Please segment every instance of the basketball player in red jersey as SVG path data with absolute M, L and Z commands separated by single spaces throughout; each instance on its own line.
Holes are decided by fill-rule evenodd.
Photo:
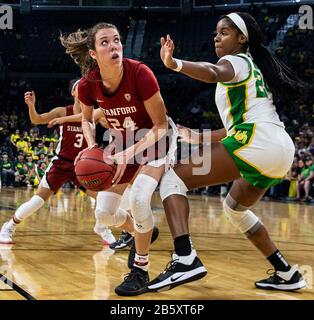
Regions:
M 86 190 L 79 184 L 74 171 L 74 160 L 79 152 L 86 148 L 87 144 L 83 135 L 81 122 L 73 122 L 69 123 L 65 123 L 59 126 L 59 131 L 60 137 L 57 147 L 55 151 L 56 155 L 52 159 L 39 185 L 37 193 L 28 201 L 20 206 L 15 213 L 10 221 L 4 223 L 0 233 L 0 243 L 13 243 L 12 238 L 18 224 L 42 207 L 52 194 L 57 192 L 60 187 L 66 182 L 71 181 L 94 198 L 96 198 L 97 193 L 92 191 Z M 81 109 L 80 104 L 77 98 L 77 82 L 73 85 L 71 93 L 74 98 L 74 104 L 66 107 L 59 107 L 52 109 L 49 113 L 38 114 L 35 108 L 36 97 L 34 92 L 25 92 L 24 99 L 28 107 L 31 122 L 35 124 L 46 124 L 51 120 L 57 117 L 62 117 L 80 113 Z M 93 231 L 102 236 L 104 243 L 108 244 L 113 243 L 115 239 L 110 229 L 104 227 L 100 228 L 96 225 Z
M 113 250 L 119 250 L 123 249 L 127 247 L 133 247 L 134 243 L 134 239 L 131 231 L 122 230 L 122 233 L 119 239 L 109 245 L 109 248 Z M 48 127 L 52 127 L 56 125 L 60 125 L 64 123 L 75 122 L 80 122 L 82 119 L 82 113 L 73 115 L 56 118 L 52 120 L 48 123 Z M 105 128 L 110 128 L 107 121 L 101 108 L 97 108 L 99 109 L 94 110 L 93 116 L 95 123 L 100 123 Z M 129 196 L 131 187 L 129 185 L 125 190 L 123 194 L 119 208 L 126 210 L 130 215 L 130 211 Z M 100 226 L 102 225 L 101 221 L 97 221 L 99 216 L 96 216 L 96 224 Z M 130 264 L 134 256 L 135 252 L 132 249 L 132 255 L 130 258 Z M 133 233 L 135 228 L 132 228 Z M 109 141 L 111 139 L 108 135 Z M 156 237 L 156 233 L 155 235 L 154 239 Z
M 120 295 L 137 295 L 146 291 L 146 286 L 149 280 L 148 273 L 148 254 L 154 226 L 152 211 L 150 205 L 152 195 L 156 188 L 169 163 L 173 159 L 177 140 L 173 138 L 168 149 L 159 151 L 164 151 L 162 157 L 159 153 L 153 160 L 148 156 L 148 162 L 140 167 L 141 159 L 130 164 L 137 156 L 150 147 L 155 150 L 155 145 L 158 140 L 164 139 L 169 130 L 168 123 L 175 127 L 171 120 L 167 118 L 165 106 L 159 90 L 159 85 L 152 71 L 143 63 L 129 59 L 123 58 L 122 46 L 118 30 L 113 24 L 100 23 L 87 30 L 79 30 L 66 36 L 61 36 L 61 41 L 67 52 L 81 68 L 83 76 L 78 86 L 78 97 L 82 105 L 82 127 L 89 148 L 96 146 L 95 137 L 95 127 L 93 121 L 93 107 L 96 103 L 101 107 L 110 127 L 117 133 L 121 133 L 119 138 L 117 134 L 114 141 L 117 146 L 113 157 L 118 164 L 117 172 L 113 180 L 113 186 L 104 192 L 99 193 L 97 198 L 96 215 L 102 220 L 104 225 L 117 226 L 129 231 L 133 222 L 129 216 L 118 211 L 122 194 L 129 183 L 133 182 L 130 193 L 130 200 L 131 211 L 134 221 L 134 232 L 136 252 L 134 262 L 131 266 L 131 271 L 120 285 L 116 287 L 115 292 Z M 135 139 L 142 132 L 142 137 L 139 141 L 134 143 Z M 128 146 L 129 138 L 134 141 L 132 145 Z M 123 147 L 118 150 L 121 139 Z M 142 129 L 146 129 L 145 134 Z

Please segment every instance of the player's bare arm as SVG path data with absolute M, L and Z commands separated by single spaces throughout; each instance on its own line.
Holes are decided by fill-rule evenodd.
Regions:
M 37 113 L 35 105 L 36 101 L 36 97 L 34 91 L 29 91 L 24 94 L 24 100 L 28 107 L 30 120 L 34 124 L 46 124 L 53 119 L 57 117 L 61 117 L 66 115 L 66 109 L 63 107 L 57 107 L 46 113 L 39 114 Z
M 48 126 L 49 128 L 54 126 L 56 125 L 60 125 L 66 122 L 81 122 L 82 120 L 82 113 L 78 113 L 80 114 L 69 115 L 71 116 L 65 116 L 57 118 L 52 119 L 48 124 Z M 109 128 L 109 126 L 103 113 L 101 109 L 100 108 L 95 110 L 94 111 L 94 120 L 96 124 L 100 123 L 104 128 Z
M 226 130 L 223 128 L 216 130 L 210 130 L 200 133 L 189 128 L 179 125 L 177 125 L 178 131 L 178 133 L 180 137 L 180 141 L 183 141 L 192 144 L 202 144 L 208 142 L 217 142 L 226 137 Z
M 82 127 L 84 136 L 87 142 L 89 148 L 91 148 L 96 145 L 97 145 L 95 138 L 96 134 L 94 117 L 93 116 L 94 110 L 93 106 L 88 106 L 84 104 L 81 101 L 82 115 Z
M 181 60 L 182 64 L 182 68 L 180 72 L 190 77 L 207 83 L 211 83 L 224 82 L 231 81 L 234 77 L 234 71 L 232 66 L 227 60 L 223 60 L 216 64 L 212 64 L 207 62 L 193 62 Z M 169 34 L 166 38 L 162 37 L 160 41 L 161 43 L 161 48 L 160 53 L 161 59 L 166 67 L 173 70 L 178 67 L 177 63 L 173 56 L 174 47 L 174 43 Z

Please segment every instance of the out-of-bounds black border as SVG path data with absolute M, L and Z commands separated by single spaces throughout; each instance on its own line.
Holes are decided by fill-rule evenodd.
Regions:
M 180 300 L 128 301 L 121 300 L 101 301 L 37 301 L 0 301 L 1 315 L 5 320 L 4 316 L 29 316 L 33 319 L 87 319 L 107 320 L 140 319 L 176 319 L 174 320 L 185 319 L 191 320 L 202 319 L 219 320 L 230 319 L 234 320 L 239 319 L 282 319 L 294 317 L 299 320 L 304 317 L 308 317 L 312 318 L 314 307 L 314 300 L 302 301 L 249 301 L 245 300 L 237 301 L 217 301 L 208 300 L 204 301 L 196 300 Z M 138 307 L 145 311 L 141 314 L 133 312 Z M 118 307 L 120 312 L 117 314 Z

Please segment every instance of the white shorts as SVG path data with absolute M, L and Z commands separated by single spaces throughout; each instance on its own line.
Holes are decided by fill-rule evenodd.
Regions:
M 291 167 L 294 158 L 295 150 L 294 143 L 283 127 L 272 123 L 262 122 L 264 123 L 244 123 L 235 126 L 235 131 L 222 140 L 225 147 L 235 161 L 243 177 L 253 184 L 262 188 L 267 188 L 279 182 L 284 177 Z

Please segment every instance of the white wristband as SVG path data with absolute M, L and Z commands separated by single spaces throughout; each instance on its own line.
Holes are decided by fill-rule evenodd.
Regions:
M 174 58 L 175 62 L 176 62 L 177 66 L 174 70 L 173 68 L 173 71 L 180 72 L 183 66 L 182 61 L 183 60 L 177 59 Z

